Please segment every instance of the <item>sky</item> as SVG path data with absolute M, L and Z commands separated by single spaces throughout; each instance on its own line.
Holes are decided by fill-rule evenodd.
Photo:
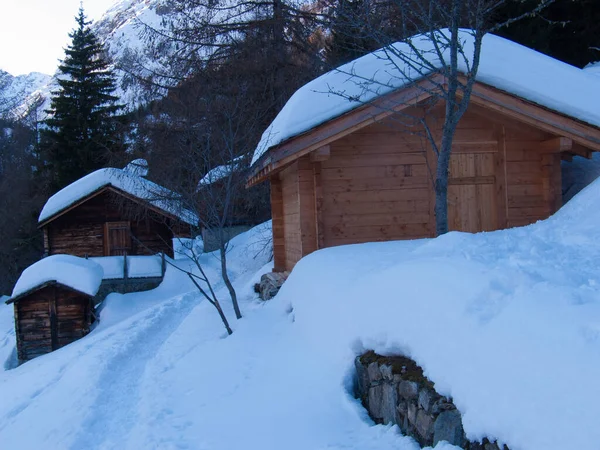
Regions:
M 75 17 L 78 12 L 80 0 L 2 0 L 2 14 L 0 14 L 0 68 L 14 75 L 26 74 L 34 71 L 48 74 L 52 74 L 57 70 L 58 60 L 64 58 L 64 49 L 69 43 L 68 33 L 76 26 Z M 83 5 L 88 19 L 96 20 L 100 18 L 104 12 L 119 0 L 84 0 Z

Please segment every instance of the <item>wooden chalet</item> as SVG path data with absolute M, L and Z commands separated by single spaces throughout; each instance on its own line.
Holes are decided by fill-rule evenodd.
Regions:
M 102 277 L 102 268 L 90 261 L 66 255 L 59 255 L 43 259 L 26 269 L 17 283 L 12 296 L 5 303 L 14 305 L 14 312 L 18 360 L 23 362 L 58 349 L 88 334 L 94 318 L 93 296 L 99 288 Z
M 271 198 L 275 271 L 289 271 L 304 256 L 318 249 L 339 245 L 365 242 L 435 237 L 433 174 L 436 170 L 437 158 L 422 131 L 414 125 L 420 119 L 427 119 L 435 139 L 440 139 L 445 105 L 433 102 L 436 86 L 443 86 L 446 81 L 440 73 L 373 96 L 366 101 L 332 105 L 331 94 L 322 94 L 337 81 L 342 84 L 340 91 L 348 89 L 348 78 L 377 61 L 368 55 L 342 68 L 343 78 L 331 72 L 301 88 L 290 100 L 265 134 L 257 150 L 248 185 L 268 180 L 271 186 Z M 449 226 L 452 231 L 479 232 L 526 225 L 548 217 L 561 207 L 561 160 L 569 160 L 575 155 L 590 157 L 592 151 L 600 151 L 600 116 L 585 97 L 595 96 L 595 109 L 600 101 L 600 81 L 580 70 L 495 36 L 485 36 L 478 82 L 474 86 L 469 108 L 458 126 L 451 155 L 448 194 Z M 360 79 L 370 79 L 376 68 L 371 67 Z M 507 70 L 522 71 L 527 75 L 519 78 Z M 406 116 L 417 119 L 409 125 Z M 323 110 L 330 115 L 322 120 Z
M 172 238 L 177 237 L 189 237 L 191 230 L 199 224 L 195 215 L 181 206 L 173 193 L 139 176 L 131 174 L 119 169 L 108 168 L 96 171 L 64 188 L 49 199 L 39 218 L 39 228 L 43 231 L 45 255 L 66 254 L 82 256 L 146 255 L 162 252 L 173 257 Z

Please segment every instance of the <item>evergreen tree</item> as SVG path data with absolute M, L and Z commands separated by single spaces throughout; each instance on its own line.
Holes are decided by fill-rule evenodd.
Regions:
M 113 95 L 116 81 L 105 55 L 103 46 L 90 28 L 82 7 L 76 19 L 78 27 L 70 33 L 72 41 L 65 51 L 65 58 L 59 66 L 60 74 L 58 78 L 60 89 L 54 92 L 51 101 L 50 116 L 45 122 L 47 128 L 42 133 L 40 148 L 41 157 L 48 175 L 51 189 L 57 190 L 92 171 L 107 165 L 113 156 L 124 151 L 124 143 L 121 135 L 123 119 L 118 113 L 122 106 L 117 104 L 118 98 Z
M 373 50 L 378 47 L 373 36 L 368 33 L 369 22 L 373 19 L 370 15 L 374 12 L 370 10 L 370 2 L 365 0 L 338 0 L 335 4 L 332 16 L 332 21 L 330 25 L 331 35 L 330 39 L 326 46 L 326 58 L 328 65 L 335 67 L 357 58 Z
M 596 0 L 556 0 L 539 15 L 520 21 L 500 30 L 498 34 L 575 66 L 582 67 L 591 62 L 600 60 L 600 2 Z M 531 9 L 538 0 L 510 1 L 498 11 L 497 20 L 501 22 Z

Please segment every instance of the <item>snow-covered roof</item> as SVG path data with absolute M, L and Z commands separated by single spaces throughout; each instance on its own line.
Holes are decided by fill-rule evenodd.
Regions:
M 119 189 L 134 197 L 149 203 L 164 212 L 175 217 L 188 224 L 197 225 L 198 221 L 197 215 L 184 207 L 178 199 L 178 195 L 169 190 L 146 179 L 121 169 L 113 168 L 104 168 L 87 175 L 62 189 L 51 197 L 46 203 L 42 210 L 38 220 L 41 223 L 53 217 L 89 195 L 104 187 L 109 186 Z
M 291 98 L 264 133 L 253 155 L 252 165 L 272 147 L 356 108 L 368 102 L 417 80 L 444 67 L 433 47 L 433 40 L 424 34 L 411 38 L 412 45 L 420 51 L 418 55 L 404 42 L 393 44 L 394 51 L 381 49 L 357 59 L 319 77 L 300 88 Z M 532 102 L 595 126 L 600 126 L 600 82 L 591 70 L 582 70 L 503 38 L 488 33 L 483 39 L 477 80 Z M 473 37 L 470 30 L 460 30 L 460 38 L 466 58 L 473 54 Z M 458 66 L 463 73 L 468 71 L 466 59 L 459 56 Z M 419 61 L 420 56 L 427 61 L 427 67 Z M 448 60 L 449 52 L 443 51 L 444 60 Z M 409 57 L 412 64 L 406 64 Z M 446 29 L 439 33 L 449 33 Z
M 242 164 L 240 163 L 244 160 L 244 155 L 236 158 L 224 165 L 220 165 L 210 170 L 198 183 L 198 189 L 211 184 L 215 183 L 228 176 L 232 173 L 242 168 Z
M 88 295 L 93 296 L 98 292 L 104 273 L 103 268 L 98 264 L 92 261 L 82 258 L 69 255 L 52 255 L 41 260 L 35 263 L 23 271 L 16 284 L 13 290 L 10 301 L 14 301 L 17 298 L 49 282 L 55 282 Z

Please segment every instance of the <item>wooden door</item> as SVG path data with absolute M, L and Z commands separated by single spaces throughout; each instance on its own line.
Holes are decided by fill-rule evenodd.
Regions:
M 110 256 L 131 254 L 132 246 L 130 222 L 122 221 L 124 222 L 107 222 L 105 225 L 105 239 L 104 243 L 105 251 L 105 256 Z
M 449 230 L 469 232 L 491 231 L 498 228 L 496 185 L 494 158 L 496 153 L 489 152 L 485 153 L 456 153 L 451 156 L 448 192 L 448 222 Z

